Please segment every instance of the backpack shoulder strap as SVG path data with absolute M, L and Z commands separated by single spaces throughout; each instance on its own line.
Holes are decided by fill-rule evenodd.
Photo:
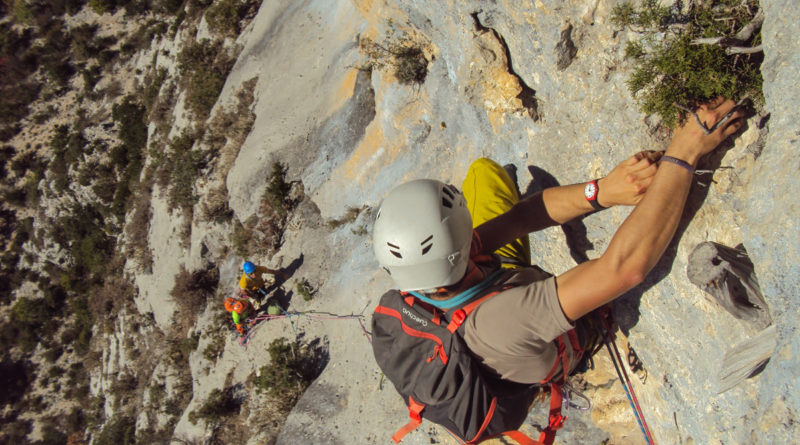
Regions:
M 489 298 L 499 293 L 501 291 L 493 291 L 475 300 L 460 308 L 452 313 L 450 322 L 447 327 L 448 331 L 454 334 L 466 319 L 466 318 L 476 307 Z

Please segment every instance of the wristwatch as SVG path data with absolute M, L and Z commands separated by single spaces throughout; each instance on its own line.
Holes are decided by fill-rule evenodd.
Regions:
M 597 202 L 597 199 L 599 192 L 598 180 L 593 180 L 585 183 L 584 194 L 587 200 L 595 210 L 601 210 L 607 208 L 602 206 Z

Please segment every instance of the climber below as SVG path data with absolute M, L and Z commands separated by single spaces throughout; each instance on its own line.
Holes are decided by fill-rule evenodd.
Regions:
M 239 289 L 237 289 L 237 297 L 247 297 L 256 300 L 260 300 L 266 296 L 266 282 L 262 276 L 268 273 L 279 277 L 284 281 L 288 280 L 289 275 L 282 271 L 268 268 L 264 266 L 258 266 L 250 261 L 245 261 L 242 267 L 243 273 L 239 281 Z

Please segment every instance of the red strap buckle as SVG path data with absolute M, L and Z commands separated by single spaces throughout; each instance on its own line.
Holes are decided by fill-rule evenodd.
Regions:
M 556 430 L 561 428 L 567 418 L 560 413 L 556 414 L 554 414 L 550 416 L 549 421 L 549 428 L 552 430 Z
M 464 310 L 463 309 L 459 309 L 453 313 L 452 317 L 451 322 L 457 324 L 455 325 L 459 326 L 463 323 L 466 318 L 466 314 Z

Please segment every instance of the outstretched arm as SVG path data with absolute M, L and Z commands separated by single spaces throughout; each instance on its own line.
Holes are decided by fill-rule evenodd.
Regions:
M 507 212 L 483 224 L 476 229 L 480 237 L 484 251 L 491 252 L 517 238 L 548 227 L 565 223 L 577 217 L 591 212 L 593 208 L 584 196 L 584 184 L 575 184 L 545 189 L 519 202 Z M 604 208 L 616 205 L 635 205 L 642 199 L 656 172 L 657 167 L 655 163 L 660 157 L 660 153 L 643 151 L 620 163 L 604 178 L 598 180 L 599 190 L 598 201 Z
M 658 261 L 672 238 L 678 225 L 691 184 L 693 175 L 686 168 L 672 163 L 662 162 L 647 192 L 641 201 L 616 232 L 607 249 L 600 258 L 583 263 L 556 278 L 559 302 L 568 319 L 574 320 L 612 300 L 641 282 Z M 675 130 L 673 138 L 665 154 L 695 166 L 700 157 L 712 151 L 725 139 L 741 127 L 743 113 L 737 110 L 728 121 L 711 134 L 706 135 L 694 120 L 689 119 Z M 699 108 L 698 115 L 712 125 L 734 108 L 734 102 L 719 100 Z

